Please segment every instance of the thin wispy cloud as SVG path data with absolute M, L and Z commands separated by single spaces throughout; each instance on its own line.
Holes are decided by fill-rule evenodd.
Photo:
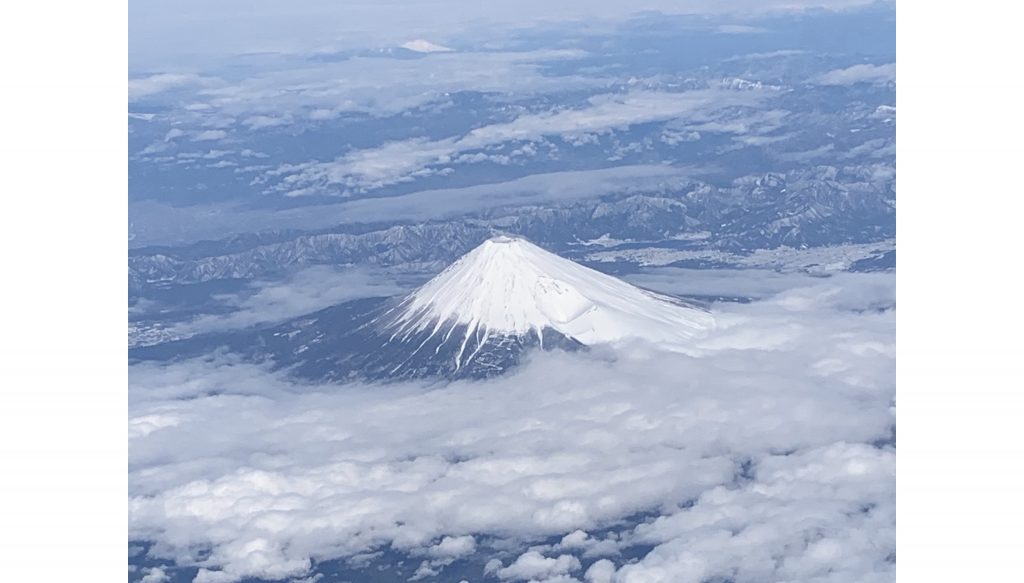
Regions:
M 314 312 L 350 300 L 367 297 L 390 297 L 400 293 L 406 289 L 394 283 L 393 279 L 367 269 L 341 269 L 330 266 L 313 266 L 298 271 L 283 281 L 256 281 L 251 283 L 245 293 L 221 294 L 214 297 L 221 307 L 229 307 L 231 311 L 224 314 L 206 314 L 170 327 L 169 332 L 177 336 L 184 337 L 206 333 L 246 328 L 256 325 L 278 322 Z
M 357 150 L 334 161 L 286 165 L 265 174 L 277 183 L 269 188 L 293 197 L 338 191 L 346 193 L 361 192 L 429 175 L 448 165 L 457 154 L 514 141 L 529 141 L 551 136 L 579 136 L 626 128 L 636 124 L 682 118 L 697 122 L 707 121 L 707 117 L 717 111 L 732 107 L 753 106 L 771 95 L 771 90 L 752 90 L 740 91 L 715 88 L 681 92 L 636 91 L 623 94 L 608 94 L 591 97 L 585 107 L 533 114 L 524 114 L 509 122 L 486 125 L 472 130 L 461 136 L 435 140 L 420 138 L 391 142 L 376 148 Z
M 204 87 L 215 83 L 219 80 L 194 74 L 168 73 L 161 73 L 143 77 L 129 78 L 128 83 L 128 101 L 132 102 L 143 98 L 178 89 Z
M 854 65 L 846 68 L 833 70 L 814 78 L 813 82 L 822 85 L 849 86 L 859 83 L 882 84 L 896 82 L 896 67 L 895 63 L 881 65 L 863 64 Z

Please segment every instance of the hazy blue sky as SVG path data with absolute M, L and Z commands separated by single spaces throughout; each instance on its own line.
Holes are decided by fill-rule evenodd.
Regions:
M 574 0 L 555 2 L 540 0 L 467 2 L 456 0 L 421 1 L 383 0 L 279 2 L 264 0 L 249 1 L 231 0 L 214 2 L 157 0 L 131 2 L 129 12 L 129 56 L 132 69 L 139 71 L 173 68 L 194 68 L 224 56 L 252 53 L 330 51 L 395 45 L 422 37 L 442 44 L 456 37 L 500 40 L 497 30 L 574 20 L 597 29 L 641 12 L 661 12 L 667 14 L 717 15 L 743 21 L 764 14 L 820 9 L 840 10 L 872 4 L 864 0 L 635 0 L 628 2 L 609 0 Z

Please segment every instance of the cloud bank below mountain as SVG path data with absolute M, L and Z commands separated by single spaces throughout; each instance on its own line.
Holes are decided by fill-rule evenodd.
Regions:
M 130 372 L 130 538 L 151 541 L 150 555 L 200 567 L 197 582 L 235 581 L 248 577 L 279 579 L 306 576 L 320 561 L 354 556 L 384 548 L 423 558 L 422 573 L 437 572 L 467 553 L 493 552 L 495 540 L 506 541 L 486 571 L 501 580 L 602 581 L 805 580 L 852 581 L 891 580 L 895 567 L 895 452 L 890 440 L 894 427 L 895 312 L 875 307 L 893 304 L 892 289 L 875 276 L 793 282 L 796 286 L 751 304 L 715 304 L 718 331 L 700 342 L 698 357 L 666 352 L 640 342 L 614 352 L 540 353 L 511 375 L 487 381 L 437 384 L 310 386 L 225 355 L 167 365 L 135 365 Z M 623 558 L 627 548 L 650 548 L 634 562 Z M 622 520 L 642 514 L 650 518 L 623 524 Z

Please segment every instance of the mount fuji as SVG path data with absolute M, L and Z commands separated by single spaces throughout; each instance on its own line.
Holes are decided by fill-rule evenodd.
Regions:
M 406 298 L 385 316 L 386 326 L 396 330 L 391 339 L 408 340 L 427 332 L 427 342 L 440 334 L 443 344 L 453 340 L 453 332 L 460 331 L 459 348 L 454 360 L 456 368 L 473 359 L 473 354 L 466 356 L 466 346 L 473 343 L 478 349 L 494 337 L 535 335 L 542 346 L 545 330 L 588 345 L 614 342 L 633 337 L 661 342 L 684 343 L 702 335 L 714 323 L 709 314 L 672 299 L 639 288 L 546 251 L 522 238 L 498 236 L 486 241 Z
M 638 339 L 683 351 L 715 326 L 712 315 L 696 305 L 640 288 L 547 251 L 522 238 L 501 235 L 485 241 L 418 289 L 403 297 L 359 300 L 342 304 L 268 328 L 194 338 L 130 351 L 130 357 L 142 359 L 160 358 L 164 355 L 199 355 L 223 347 L 253 359 L 273 361 L 276 367 L 287 367 L 300 376 L 319 380 L 488 377 L 513 367 L 528 349 L 574 350 L 597 345 L 610 345 Z

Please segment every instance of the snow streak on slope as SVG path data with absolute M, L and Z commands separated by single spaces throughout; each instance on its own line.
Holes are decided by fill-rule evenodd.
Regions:
M 543 341 L 543 330 L 550 329 L 587 345 L 615 342 L 631 338 L 643 338 L 667 346 L 684 346 L 704 334 L 715 323 L 709 313 L 667 297 L 644 290 L 546 251 L 521 238 L 499 236 L 486 241 L 406 298 L 399 306 L 392 325 L 397 328 L 393 337 L 409 337 L 429 330 L 431 337 L 441 334 L 448 342 L 456 329 L 466 329 L 460 341 L 463 347 L 474 335 L 480 345 L 490 336 L 521 336 L 534 331 Z M 457 361 L 462 359 L 461 349 Z

